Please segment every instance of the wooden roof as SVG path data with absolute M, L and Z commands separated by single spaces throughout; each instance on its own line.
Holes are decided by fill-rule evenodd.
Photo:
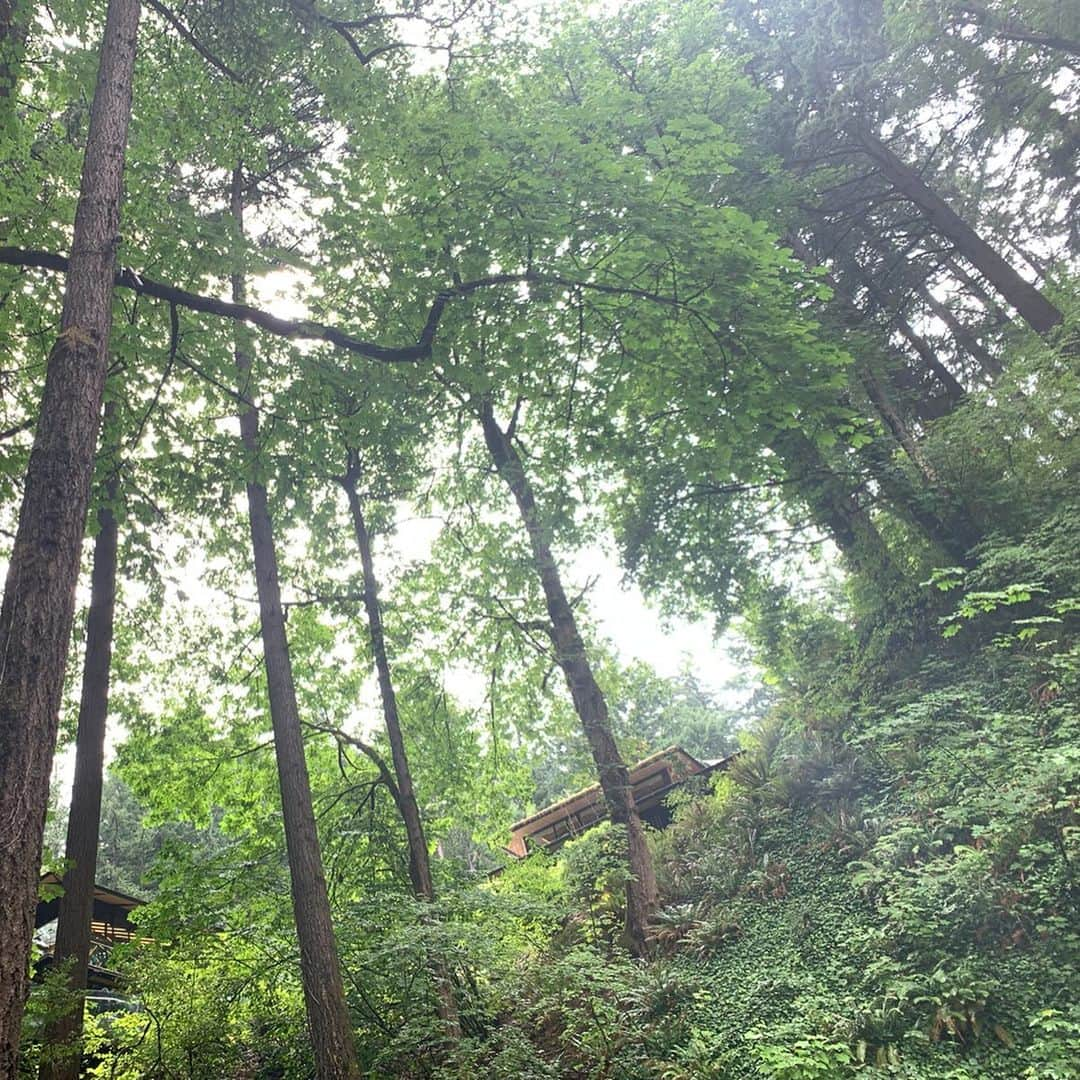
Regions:
M 91 936 L 94 941 L 107 944 L 133 940 L 137 936 L 134 927 L 128 919 L 130 912 L 146 901 L 95 883 L 92 905 L 91 922 Z M 58 918 L 61 896 L 56 896 L 48 900 L 39 900 L 35 912 L 35 929 L 40 929 Z M 39 885 L 61 886 L 62 879 L 52 872 L 41 876 Z
M 607 808 L 600 786 L 597 782 L 548 806 L 514 824 L 511 829 L 511 840 L 507 850 L 517 857 L 525 857 L 531 844 L 553 850 L 572 837 L 578 835 L 607 816 Z M 711 763 L 700 761 L 679 746 L 670 746 L 639 761 L 629 769 L 635 802 L 640 814 L 648 820 L 650 811 L 663 810 L 663 801 L 672 790 L 693 776 L 707 774 L 725 765 L 729 759 Z
M 136 940 L 136 929 L 128 919 L 129 913 L 146 902 L 95 882 L 93 897 L 91 920 L 91 960 L 87 972 L 87 987 L 92 988 L 110 988 L 116 986 L 119 980 L 118 974 L 102 964 L 114 944 Z M 47 900 L 39 900 L 35 913 L 35 929 L 40 929 L 58 918 L 61 899 L 60 895 Z M 39 886 L 62 886 L 62 879 L 56 873 L 47 873 L 40 878 Z M 38 965 L 42 971 L 52 964 L 52 944 L 42 942 L 45 954 Z
M 114 890 L 95 882 L 93 898 L 95 907 L 99 905 L 105 905 L 127 912 L 146 903 L 142 899 Z M 55 873 L 50 872 L 41 876 L 38 886 L 62 886 L 62 878 Z M 35 926 L 39 927 L 56 917 L 55 912 L 40 921 L 35 920 Z M 39 901 L 38 907 L 39 913 L 43 907 L 50 907 L 55 903 L 51 901 Z

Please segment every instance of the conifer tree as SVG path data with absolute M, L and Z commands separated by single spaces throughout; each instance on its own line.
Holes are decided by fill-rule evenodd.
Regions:
M 139 0 L 111 0 L 107 15 L 84 160 L 59 336 L 50 354 L 45 385 L 0 612 L 0 653 L 6 658 L 0 676 L 0 906 L 6 914 L 0 922 L 0 1080 L 14 1077 L 24 1003 L 45 815 L 80 562 L 107 365 L 115 257 L 119 234 L 120 204 L 140 7 Z

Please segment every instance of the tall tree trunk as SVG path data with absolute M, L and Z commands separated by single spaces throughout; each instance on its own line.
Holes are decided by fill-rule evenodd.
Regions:
M 964 506 L 956 505 L 957 500 L 947 501 L 948 493 L 931 492 L 915 483 L 895 459 L 892 443 L 886 440 L 874 440 L 858 452 L 879 487 L 882 495 L 898 516 L 917 528 L 950 559 L 958 565 L 968 565 L 969 551 L 981 538 L 978 530 Z
M 870 365 L 864 361 L 859 361 L 855 369 L 858 378 L 872 404 L 888 430 L 912 463 L 927 486 L 933 488 L 937 486 L 938 479 L 932 464 L 926 459 L 911 430 Z
M 935 315 L 945 324 L 957 346 L 965 351 L 977 363 L 985 378 L 992 381 L 1003 372 L 1002 362 L 985 348 L 972 331 L 961 322 L 946 304 L 937 299 L 925 285 L 921 284 L 916 287 L 917 293 Z
M 774 440 L 772 447 L 792 476 L 798 478 L 798 489 L 818 522 L 831 536 L 851 569 L 865 578 L 881 583 L 900 582 L 903 577 L 896 565 L 886 544 L 866 510 L 859 504 L 840 476 L 827 463 L 817 446 L 801 430 L 791 430 Z
M 865 455 L 883 492 L 897 510 L 925 533 L 930 540 L 959 562 L 973 542 L 975 530 L 964 513 L 948 509 L 950 497 L 942 488 L 935 469 L 924 453 L 910 426 L 898 408 L 889 389 L 874 369 L 873 364 L 861 356 L 856 356 L 854 371 L 870 402 L 894 440 L 902 449 L 919 475 L 923 490 L 917 490 L 892 464 L 890 454 L 877 452 Z M 859 331 L 868 317 L 853 299 L 843 283 L 828 271 L 824 277 L 833 292 L 844 326 L 851 331 Z M 797 236 L 789 235 L 783 240 L 806 265 L 813 267 L 817 264 L 812 252 Z M 905 367 L 902 354 L 886 345 L 890 358 Z M 953 380 L 955 391 L 962 395 L 964 390 Z
M 963 265 L 959 259 L 954 256 L 946 259 L 944 265 L 948 270 L 980 303 L 984 308 L 996 327 L 1005 328 L 1011 324 L 1011 319 L 999 304 L 977 275 L 973 274 Z
M 406 751 L 386 645 L 370 540 L 357 487 L 360 463 L 356 452 L 350 450 L 347 471 L 340 479 L 348 500 L 363 571 L 363 599 L 379 686 L 385 725 L 390 746 L 397 793 L 396 804 L 405 826 L 409 852 L 409 874 L 413 890 L 418 899 L 431 903 L 435 898 L 428 847 Z M 452 984 L 445 963 L 433 957 L 430 965 L 436 990 L 440 1018 L 450 1039 L 456 1041 L 461 1035 L 459 1017 Z
M 0 131 L 11 110 L 11 102 L 15 97 L 28 28 L 26 0 L 0 0 Z
M 932 345 L 911 326 L 905 317 L 900 305 L 880 289 L 872 274 L 860 268 L 859 272 L 864 286 L 875 307 L 888 317 L 891 324 L 914 349 L 928 372 L 935 378 L 945 393 L 950 410 L 960 404 L 966 396 L 966 389 L 941 361 Z M 857 322 L 866 317 L 847 292 L 847 298 Z
M 612 821 L 627 830 L 629 878 L 627 883 L 626 936 L 632 954 L 642 956 L 646 951 L 647 920 L 657 901 L 657 887 L 653 865 L 635 803 L 629 772 L 613 736 L 606 701 L 592 670 L 551 549 L 548 531 L 543 523 L 528 476 L 510 437 L 498 424 L 489 400 L 481 401 L 480 418 L 487 447 L 499 475 L 514 496 L 529 539 L 534 565 L 544 592 L 558 664 L 562 670 L 591 751 Z
M 1026 280 L 924 181 L 919 173 L 902 160 L 882 141 L 868 131 L 859 130 L 856 136 L 862 148 L 896 190 L 917 206 L 941 235 L 955 244 L 958 252 L 987 279 L 1037 333 L 1046 334 L 1062 321 L 1062 314 L 1037 288 Z
M 937 481 L 932 465 L 926 460 L 910 428 L 900 413 L 887 390 L 869 363 L 859 356 L 855 362 L 855 372 L 866 392 L 869 399 L 888 429 L 907 455 L 928 485 L 933 486 Z M 857 304 L 843 285 L 831 272 L 825 271 L 825 280 L 831 289 L 842 314 L 845 327 L 853 331 L 859 331 L 868 317 Z M 818 264 L 811 251 L 796 235 L 788 235 L 784 241 L 805 265 L 815 269 Z
M 941 361 L 933 347 L 910 324 L 901 314 L 896 313 L 891 316 L 893 324 L 902 337 L 913 347 L 925 366 L 944 390 L 950 411 L 959 405 L 967 395 L 966 389 Z
M 856 370 L 869 398 L 895 440 L 899 443 L 919 474 L 921 484 L 917 487 L 888 461 L 879 461 L 879 455 L 867 454 L 867 460 L 873 464 L 873 473 L 887 499 L 934 543 L 957 562 L 965 563 L 969 549 L 979 540 L 979 532 L 967 511 L 942 482 L 887 392 L 869 365 L 863 361 Z
M 928 539 L 957 562 L 965 561 L 967 552 L 976 541 L 977 530 L 964 510 L 955 503 L 889 396 L 869 365 L 862 362 L 856 370 L 868 397 L 894 439 L 901 446 L 918 473 L 922 483 L 917 486 L 896 467 L 887 454 L 869 453 L 865 456 L 884 495 L 897 511 L 921 530 Z
M 117 576 L 118 524 L 112 508 L 119 486 L 118 462 L 114 451 L 105 488 L 105 502 L 98 511 L 99 530 L 94 544 L 90 604 L 87 620 L 85 658 L 77 733 L 74 777 L 65 848 L 65 869 L 53 957 L 57 968 L 69 964 L 68 979 L 73 1008 L 46 1027 L 40 1080 L 79 1080 L 83 1023 L 83 997 L 91 944 L 92 905 L 97 860 Z M 114 409 L 112 401 L 105 408 L 106 426 Z
M 15 1077 L 21 1019 L 28 985 L 28 963 L 49 784 L 70 635 L 106 371 L 115 257 L 139 10 L 138 0 L 112 0 L 108 11 L 82 175 L 59 337 L 49 356 L 45 386 L 0 613 L 0 799 L 0 987 L 0 1080 Z
M 895 322 L 902 324 L 901 331 L 911 342 L 940 381 L 952 380 L 951 372 L 944 380 L 941 373 L 941 366 L 931 345 L 913 331 L 900 314 L 907 298 L 902 295 L 901 290 L 908 290 L 920 299 L 945 325 L 957 346 L 966 352 L 978 365 L 986 378 L 992 380 L 1002 373 L 1002 364 L 981 343 L 972 331 L 965 327 L 947 306 L 935 297 L 927 286 L 921 269 L 912 265 L 905 252 L 889 248 L 882 238 L 866 232 L 864 242 L 886 262 L 900 267 L 901 289 L 894 290 L 891 297 L 883 296 L 871 276 L 866 273 L 864 281 L 875 302 L 887 312 L 896 312 Z M 934 357 L 932 363 L 928 360 L 927 353 Z
M 268 494 L 265 485 L 256 478 L 247 482 L 249 520 L 260 612 L 261 629 L 295 919 L 300 949 L 301 976 L 318 1080 L 358 1080 L 360 1072 L 336 946 L 314 812 L 286 631 Z M 260 453 L 258 410 L 252 406 L 243 406 L 239 416 L 242 443 L 253 466 Z M 252 392 L 252 359 L 239 345 L 234 353 L 240 392 L 248 401 Z M 233 175 L 231 208 L 239 230 L 243 231 L 243 201 L 240 168 Z M 243 273 L 232 275 L 232 300 L 244 304 L 247 295 Z

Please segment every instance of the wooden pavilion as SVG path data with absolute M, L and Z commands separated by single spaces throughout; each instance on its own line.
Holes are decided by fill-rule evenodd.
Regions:
M 671 821 L 671 813 L 666 803 L 667 796 L 692 778 L 707 776 L 726 767 L 734 755 L 712 762 L 700 761 L 678 746 L 670 746 L 643 759 L 629 769 L 636 806 L 642 820 L 658 828 L 665 828 Z M 564 843 L 607 817 L 607 807 L 598 782 L 542 809 L 512 826 L 510 843 L 506 849 L 517 858 L 526 857 L 531 847 L 556 850 Z
M 112 988 L 116 983 L 118 975 L 106 966 L 109 952 L 113 945 L 134 940 L 138 935 L 135 927 L 129 920 L 130 913 L 145 901 L 95 883 L 91 921 L 91 956 L 87 980 L 87 988 Z M 60 896 L 38 902 L 35 914 L 35 932 L 40 931 L 56 920 L 59 914 Z M 61 887 L 61 878 L 52 872 L 40 878 L 40 886 Z M 49 945 L 43 944 L 46 954 L 41 966 L 47 967 L 50 963 Z

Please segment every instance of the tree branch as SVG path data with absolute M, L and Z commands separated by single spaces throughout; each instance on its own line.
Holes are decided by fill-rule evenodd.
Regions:
M 372 746 L 338 728 L 316 724 L 309 721 L 304 721 L 303 726 L 308 729 L 330 735 L 340 744 L 347 744 L 359 750 L 369 758 L 379 771 L 381 779 L 389 791 L 396 805 L 400 811 L 401 801 L 401 795 L 393 774 L 383 758 Z
M 25 431 L 33 429 L 36 422 L 36 418 L 28 418 L 19 424 L 2 431 L 0 431 L 0 441 L 4 441 L 15 436 Z
M 173 27 L 182 38 L 201 56 L 213 67 L 233 82 L 241 85 L 245 81 L 241 76 L 216 56 L 204 45 L 198 40 L 192 31 L 181 22 L 178 16 L 158 0 L 146 0 L 147 5 Z
M 245 322 L 273 334 L 290 339 L 324 341 L 346 351 L 385 363 L 404 363 L 429 359 L 440 322 L 447 306 L 452 300 L 465 298 L 484 289 L 532 283 L 596 292 L 604 295 L 644 300 L 673 308 L 685 308 L 684 302 L 647 289 L 576 280 L 559 275 L 550 275 L 530 270 L 524 272 L 495 274 L 448 287 L 437 294 L 430 307 L 423 329 L 415 344 L 397 347 L 383 345 L 356 337 L 334 327 L 308 320 L 285 319 L 247 304 L 226 301 L 196 293 L 144 277 L 129 267 L 121 267 L 115 275 L 115 285 L 189 310 Z M 52 252 L 0 246 L 0 264 L 41 269 L 64 273 L 68 270 L 68 257 Z
M 956 4 L 956 13 L 962 19 L 966 18 L 970 25 L 975 25 L 1002 39 L 1042 47 L 1080 57 L 1080 42 L 1064 36 L 1038 30 L 1022 25 L 1011 19 L 1002 19 L 983 4 L 974 2 Z
M 308 14 L 319 24 L 329 27 L 345 41 L 350 50 L 362 65 L 367 66 L 378 56 L 406 46 L 403 42 L 396 41 L 376 46 L 365 52 L 354 35 L 354 31 L 366 28 L 374 23 L 368 20 L 350 21 L 337 19 L 318 10 L 312 0 L 292 0 L 294 7 Z

